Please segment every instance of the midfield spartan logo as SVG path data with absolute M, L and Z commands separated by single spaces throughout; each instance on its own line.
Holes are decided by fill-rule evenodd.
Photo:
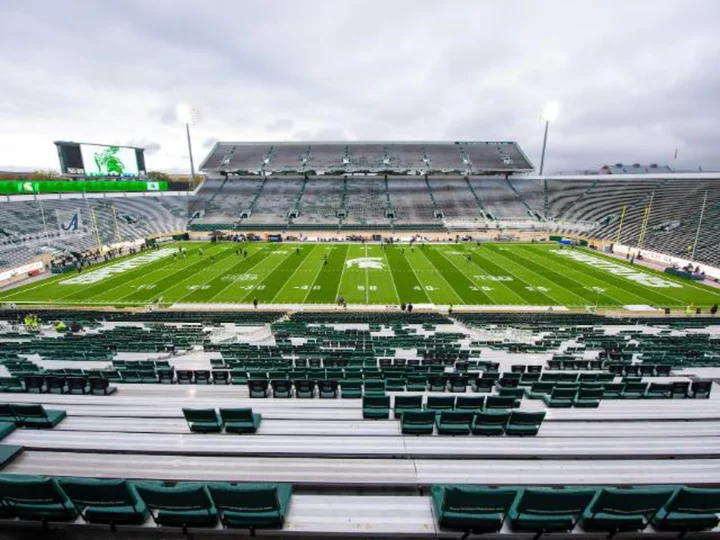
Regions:
M 59 228 L 61 232 L 74 232 L 80 230 L 82 227 L 82 216 L 79 209 L 67 211 L 57 210 L 56 215 Z
M 381 257 L 362 257 L 348 260 L 345 264 L 348 269 L 354 266 L 363 269 L 375 269 L 382 270 L 384 266 Z

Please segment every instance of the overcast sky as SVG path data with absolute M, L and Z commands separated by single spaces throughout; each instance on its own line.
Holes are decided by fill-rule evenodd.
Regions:
M 203 1 L 7 0 L 0 4 L 0 169 L 58 168 L 54 139 L 145 146 L 150 170 L 186 170 L 187 156 L 184 131 L 174 118 L 175 104 L 188 102 L 199 110 L 193 132 L 195 163 L 200 163 L 215 140 L 517 140 L 537 167 L 542 140 L 541 110 L 548 99 L 558 99 L 561 113 L 550 129 L 546 170 L 550 172 L 600 167 L 603 163 L 667 163 L 679 167 L 720 168 L 720 0 L 470 0 L 383 0 Z

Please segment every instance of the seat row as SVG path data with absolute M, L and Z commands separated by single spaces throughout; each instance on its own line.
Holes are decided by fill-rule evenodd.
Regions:
M 489 396 L 457 396 L 428 396 L 425 404 L 422 396 L 395 396 L 393 400 L 390 396 L 365 396 L 362 403 L 363 419 L 389 419 L 391 407 L 395 419 L 403 419 L 405 414 L 409 412 L 427 412 L 436 416 L 446 412 L 454 412 L 472 415 L 482 412 L 493 412 L 500 411 L 504 413 L 516 406 L 520 406 L 513 397 Z
M 21 379 L 13 378 L 16 380 L 0 383 L 4 391 L 15 392 L 49 393 L 66 394 L 84 394 L 109 395 L 113 393 L 118 389 L 111 387 L 109 379 L 102 377 L 75 376 L 69 377 L 54 375 L 26 375 Z
M 505 434 L 519 436 L 532 436 L 537 435 L 545 416 L 545 411 L 524 411 L 496 409 L 489 409 L 481 412 L 458 411 L 443 411 L 439 413 L 432 411 L 405 411 L 401 417 L 401 430 L 403 434 L 414 435 L 432 435 L 436 427 L 439 435 L 472 435 L 500 436 Z
M 560 384 L 542 383 L 536 383 L 530 389 L 525 391 L 526 398 L 535 399 L 541 399 L 550 407 L 597 407 L 600 400 L 615 399 L 708 399 L 711 393 L 712 381 L 702 381 L 676 381 L 669 383 L 660 383 L 634 382 L 605 384 L 598 387 L 582 386 L 577 387 Z
M 585 532 L 597 531 L 611 534 L 649 530 L 680 532 L 680 538 L 687 532 L 707 531 L 717 527 L 720 508 L 720 489 L 704 489 L 673 486 L 656 486 L 621 488 L 609 487 L 545 488 L 494 487 L 455 485 L 434 485 L 432 489 L 432 498 L 436 517 L 441 527 L 478 534 L 499 532 L 507 520 L 512 531 L 541 534 L 571 532 L 579 525 Z
M 255 433 L 260 425 L 262 418 L 261 414 L 257 413 L 253 413 L 252 408 L 223 408 L 219 409 L 219 413 L 213 408 L 197 409 L 183 408 L 182 411 L 189 428 L 192 432 L 203 433 L 220 433 L 224 428 L 227 433 Z
M 668 364 L 662 364 L 642 363 L 638 364 L 622 363 L 609 363 L 607 366 L 607 371 L 618 376 L 670 376 L 672 365 Z
M 292 484 L 253 484 L 180 482 L 171 485 L 163 482 L 90 479 L 86 478 L 64 478 L 56 479 L 47 477 L 5 474 L 0 476 L 0 518 L 48 522 L 74 522 L 79 515 L 86 523 L 109 525 L 112 529 L 124 525 L 142 525 L 150 516 L 158 526 L 180 528 L 186 533 L 188 528 L 211 528 L 217 526 L 218 520 L 226 528 L 246 528 L 253 532 L 257 528 L 281 528 L 291 502 Z

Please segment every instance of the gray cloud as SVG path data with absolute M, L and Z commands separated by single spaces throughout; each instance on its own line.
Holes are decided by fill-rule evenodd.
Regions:
M 184 169 L 187 155 L 184 129 L 176 122 L 175 107 L 181 101 L 197 107 L 197 122 L 191 131 L 203 153 L 217 140 L 438 139 L 517 140 L 534 163 L 538 163 L 543 127 L 538 115 L 546 99 L 561 101 L 561 115 L 551 126 L 546 166 L 548 171 L 594 168 L 613 162 L 668 163 L 679 147 L 677 166 L 720 168 L 717 90 L 720 86 L 720 46 L 715 33 L 720 24 L 720 4 L 715 0 L 607 0 L 603 2 L 560 0 L 502 2 L 407 0 L 347 0 L 343 2 L 279 0 L 275 2 L 216 0 L 209 10 L 206 4 L 167 0 L 109 3 L 75 0 L 72 24 L 56 24 L 68 16 L 63 3 L 41 2 L 7 3 L 0 10 L 0 119 L 0 169 L 30 163 L 32 168 L 58 167 L 52 140 L 147 141 L 149 169 Z M 253 21 L 238 31 L 238 20 Z

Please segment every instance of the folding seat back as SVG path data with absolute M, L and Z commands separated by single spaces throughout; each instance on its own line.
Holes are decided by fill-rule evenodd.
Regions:
M 297 398 L 310 398 L 314 397 L 315 393 L 315 381 L 311 381 L 306 379 L 299 379 L 294 381 L 295 390 Z
M 8 404 L 0 404 L 0 421 L 6 422 L 9 421 L 14 422 L 18 420 L 18 419 L 12 407 Z
M 189 384 L 193 382 L 193 370 L 176 370 L 176 375 L 178 384 Z
M 447 378 L 445 375 L 430 375 L 427 380 L 431 391 L 436 392 L 442 392 L 446 390 Z
M 371 408 L 390 409 L 390 396 L 363 396 L 363 408 Z
M 516 388 L 520 382 L 520 378 L 513 377 L 509 377 L 504 374 L 497 382 L 498 386 L 505 388 Z
M 656 374 L 659 376 L 670 376 L 672 366 L 668 364 L 657 364 L 656 367 Z
M 268 388 L 269 384 L 266 379 L 248 379 L 249 396 L 252 398 L 256 398 L 260 397 L 262 398 L 267 397 Z
M 597 378 L 597 382 L 610 383 L 614 381 L 615 376 L 611 373 L 598 373 Z
M 477 487 L 473 486 L 447 486 L 437 485 L 432 488 L 432 499 L 438 521 L 442 527 L 477 533 L 488 533 L 499 532 L 512 505 L 517 495 L 517 491 L 513 489 Z
M 125 480 L 118 480 L 75 478 L 57 480 L 60 486 L 80 512 L 84 520 L 91 523 L 128 524 L 140 524 L 144 522 L 148 514 L 146 506 L 132 491 Z
M 489 378 L 482 377 L 475 380 L 472 385 L 475 392 L 487 393 L 491 392 L 494 385 L 494 380 Z
M 398 395 L 394 397 L 394 409 L 396 413 L 400 410 L 402 411 L 413 410 L 418 411 L 422 409 L 423 401 L 423 395 L 404 396 L 406 395 Z
M 211 372 L 208 370 L 194 370 L 193 375 L 194 379 L 197 384 L 209 384 L 211 381 Z
M 596 490 L 580 489 L 525 489 L 516 507 L 511 512 L 511 518 L 513 526 L 519 529 L 538 532 L 571 531 L 575 526 L 579 518 L 596 494 Z
M 475 416 L 472 427 L 472 433 L 479 435 L 502 435 L 505 431 L 511 413 L 506 410 L 501 410 L 497 410 L 481 412 L 476 413 Z
M 77 510 L 65 494 L 57 485 L 53 479 L 40 476 L 10 475 L 0 476 L 0 498 L 11 514 L 15 515 L 23 519 L 44 521 L 67 521 L 75 519 L 77 515 Z
M 448 380 L 450 392 L 465 392 L 468 382 L 468 377 L 463 375 L 451 375 Z
M 534 383 L 540 381 L 541 373 L 526 372 L 522 376 L 519 382 L 519 385 L 524 386 L 530 386 Z
M 639 365 L 639 372 L 641 376 L 654 376 L 656 367 L 654 364 L 650 364 L 644 363 Z
M 707 399 L 710 397 L 712 385 L 712 380 L 695 380 L 697 381 L 692 381 L 690 389 L 690 397 L 698 399 Z
M 456 399 L 455 408 L 458 410 L 481 411 L 483 410 L 485 402 L 485 396 L 458 396 Z
M 291 397 L 292 393 L 292 385 L 291 381 L 282 379 L 284 380 L 271 380 L 270 384 L 272 388 L 274 397 L 278 397 L 287 398 Z
M 514 408 L 516 404 L 516 399 L 511 396 L 488 396 L 486 399 L 485 409 L 507 409 Z
M 511 372 L 516 373 L 524 373 L 526 370 L 526 365 L 511 365 Z
M 321 398 L 331 398 L 329 399 L 337 398 L 338 392 L 338 380 L 318 380 L 318 387 L 319 393 Z
M 720 513 L 720 489 L 714 488 L 695 488 L 681 487 L 659 512 L 654 521 L 656 528 L 663 530 L 684 531 L 697 531 L 713 529 L 718 525 L 718 513 Z
M 182 411 L 186 421 L 191 431 L 201 433 L 218 432 L 222 430 L 222 425 L 215 410 L 210 408 L 204 409 L 197 409 L 183 408 Z
M 402 422 L 403 426 L 410 425 L 429 425 L 431 429 L 436 417 L 435 413 L 431 411 L 406 410 L 402 416 Z
M 221 408 L 220 413 L 222 420 L 227 423 L 234 422 L 253 422 L 253 408 Z
M 596 373 L 580 373 L 578 379 L 579 383 L 590 382 L 596 382 L 598 374 Z
M 467 425 L 469 430 L 470 425 L 474 418 L 475 414 L 470 411 L 461 411 L 453 410 L 451 411 L 441 411 L 439 418 L 439 422 L 443 424 L 456 424 Z
M 542 366 L 540 365 L 528 365 L 526 371 L 526 373 L 536 373 L 541 374 L 542 370 Z
M 425 408 L 428 410 L 439 411 L 446 410 L 450 410 L 454 409 L 455 405 L 455 396 L 428 396 Z
M 540 380 L 543 382 L 556 382 L 560 380 L 560 373 L 555 373 L 543 372 Z
M 155 522 L 161 526 L 192 527 L 214 527 L 217 523 L 217 513 L 203 485 L 179 485 L 171 487 L 143 482 L 134 483 L 136 491 L 148 507 Z
M 88 381 L 86 377 L 81 376 L 79 377 L 67 377 L 68 389 L 68 393 L 78 393 L 85 394 L 87 390 L 87 383 Z
M 671 394 L 672 398 L 684 398 L 688 397 L 690 385 L 690 381 L 673 381 L 671 384 Z
M 540 428 L 547 412 L 543 411 L 522 411 L 512 410 L 507 426 L 506 433 L 510 434 L 527 435 L 535 435 Z
M 640 366 L 636 364 L 628 364 L 624 366 L 624 372 L 625 376 L 636 376 L 640 375 Z
M 65 377 L 59 376 L 45 376 L 45 383 L 47 392 L 52 393 L 66 393 L 66 382 Z
M 621 489 L 615 488 L 603 488 L 593 502 L 585 511 L 583 515 L 583 524 L 586 528 L 611 532 L 632 531 L 639 531 L 644 529 L 674 493 L 672 489 L 640 488 Z
M 214 384 L 229 384 L 230 380 L 230 374 L 228 370 L 220 370 L 214 369 L 216 370 L 212 370 L 212 380 Z
M 220 515 L 221 521 L 225 527 L 238 527 L 254 529 L 260 527 L 278 527 L 282 526 L 292 490 L 291 484 L 269 485 L 256 485 L 252 484 L 242 485 L 221 485 L 209 484 L 208 491 Z
M 559 373 L 560 376 L 558 380 L 561 382 L 575 382 L 578 380 L 579 374 L 577 373 Z

